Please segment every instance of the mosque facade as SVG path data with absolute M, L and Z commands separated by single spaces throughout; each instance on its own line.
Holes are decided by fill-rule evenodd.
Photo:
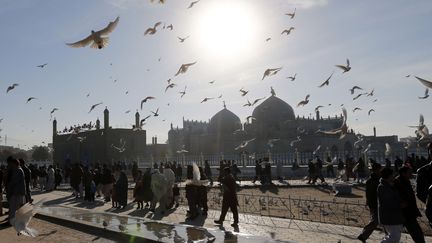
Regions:
M 292 153 L 311 154 L 321 145 L 319 154 L 343 157 L 348 155 L 356 157 L 363 151 L 365 146 L 353 146 L 359 137 L 351 130 L 342 138 L 338 135 L 329 135 L 317 132 L 318 130 L 325 131 L 339 128 L 343 122 L 343 114 L 330 117 L 322 117 L 317 110 L 315 118 L 307 118 L 296 116 L 292 107 L 280 98 L 273 92 L 271 96 L 256 106 L 248 120 L 243 124 L 237 115 L 227 109 L 225 105 L 223 109 L 218 112 L 207 122 L 188 120 L 183 120 L 183 128 L 174 128 L 172 124 L 168 136 L 168 151 L 172 156 L 182 150 L 187 151 L 187 155 L 209 155 L 220 154 L 237 156 L 241 154 Z M 390 136 L 377 138 L 376 134 L 366 139 L 374 144 L 375 153 L 384 153 L 386 142 L 397 148 L 401 148 L 397 136 Z M 251 141 L 245 146 L 239 148 L 239 145 L 248 140 Z
M 104 164 L 112 164 L 118 161 L 125 161 L 129 162 L 138 160 L 145 157 L 146 153 L 146 131 L 139 129 L 140 117 L 138 111 L 135 115 L 135 126 L 132 128 L 112 128 L 109 124 L 109 112 L 107 108 L 104 111 L 104 123 L 102 128 L 98 119 L 95 125 L 88 124 L 80 128 L 74 127 L 69 128 L 59 131 L 57 128 L 57 120 L 53 119 L 53 159 L 54 163 L 62 165 L 68 165 L 79 162 L 85 165 L 91 166 L 97 163 Z

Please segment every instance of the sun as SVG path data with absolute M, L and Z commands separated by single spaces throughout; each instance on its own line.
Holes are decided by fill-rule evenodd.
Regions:
M 212 57 L 217 57 L 227 59 L 231 59 L 240 57 L 253 51 L 256 46 L 258 39 L 258 35 L 259 23 L 255 9 L 247 1 L 235 0 L 218 0 L 207 3 L 205 9 L 201 10 L 194 22 L 195 26 L 197 46 Z

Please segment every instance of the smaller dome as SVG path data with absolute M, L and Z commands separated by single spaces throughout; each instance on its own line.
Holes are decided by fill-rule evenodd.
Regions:
M 211 133 L 222 133 L 224 134 L 231 133 L 238 129 L 241 129 L 242 126 L 239 117 L 232 112 L 225 108 L 224 108 L 213 116 L 210 120 L 209 126 L 208 127 L 208 131 Z

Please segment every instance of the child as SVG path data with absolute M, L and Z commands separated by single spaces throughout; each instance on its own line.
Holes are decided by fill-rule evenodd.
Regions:
M 173 195 L 175 204 L 175 208 L 177 208 L 179 205 L 179 201 L 180 193 L 179 188 L 177 183 L 175 183 L 173 187 Z

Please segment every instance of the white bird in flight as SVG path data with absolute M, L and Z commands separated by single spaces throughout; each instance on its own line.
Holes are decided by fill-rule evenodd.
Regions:
M 196 61 L 192 63 L 182 64 L 179 69 L 175 75 L 175 76 L 179 76 L 177 75 L 185 73 L 188 71 L 188 68 L 197 63 Z
M 429 90 L 427 87 L 425 90 L 424 96 L 420 97 L 417 98 L 421 99 L 425 99 L 429 97 L 429 93 L 428 95 L 429 91 Z
M 334 65 L 337 67 L 343 70 L 343 73 L 345 73 L 351 70 L 350 62 L 349 59 L 346 60 L 347 62 L 346 66 L 342 65 Z
M 428 88 L 431 88 L 432 90 L 432 81 L 429 81 L 425 79 L 415 76 L 415 78 L 419 80 L 422 84 Z
M 290 16 L 292 20 L 295 16 L 296 12 L 296 7 L 294 11 L 295 12 L 290 13 L 286 13 L 285 15 Z
M 102 104 L 103 104 L 103 102 L 99 102 L 99 103 L 92 105 L 88 113 L 92 113 L 90 112 L 92 111 L 98 106 Z
M 162 22 L 159 22 L 155 23 L 153 27 L 149 27 L 145 32 L 144 35 L 150 34 L 148 35 L 153 35 L 157 32 L 157 28 L 161 23 Z
M 340 139 L 344 138 L 348 131 L 347 120 L 347 112 L 345 108 L 342 108 L 342 112 L 343 118 L 342 125 L 338 128 L 326 131 L 324 131 L 318 130 L 317 133 L 321 133 L 329 135 L 333 135 L 340 134 L 339 140 Z
M 277 74 L 282 68 L 283 67 L 280 67 L 276 68 L 272 68 L 266 69 L 263 75 L 262 80 L 266 77 L 272 76 Z
M 9 85 L 6 91 L 6 93 L 7 93 L 12 90 L 18 86 L 20 85 L 16 83 L 12 84 L 10 87 Z
M 98 31 L 94 31 L 92 30 L 90 35 L 83 39 L 77 42 L 73 43 L 67 43 L 69 46 L 77 48 L 82 47 L 84 47 L 90 44 L 91 49 L 92 48 L 96 48 L 101 49 L 105 47 L 108 43 L 110 38 L 105 36 L 109 34 L 117 27 L 119 21 L 119 17 L 117 17 L 114 21 L 109 23 L 104 29 Z
M 255 138 L 251 138 L 253 139 L 243 141 L 240 145 L 235 148 L 235 150 L 243 149 L 243 148 L 247 147 L 247 145 L 251 142 L 255 140 Z
M 16 231 L 18 235 L 23 235 L 32 237 L 36 237 L 38 235 L 37 231 L 33 229 L 28 227 L 28 225 L 32 218 L 37 212 L 40 208 L 44 200 L 41 200 L 33 205 L 28 203 L 25 204 L 19 208 L 16 212 L 15 216 L 11 221 L 11 223 Z

